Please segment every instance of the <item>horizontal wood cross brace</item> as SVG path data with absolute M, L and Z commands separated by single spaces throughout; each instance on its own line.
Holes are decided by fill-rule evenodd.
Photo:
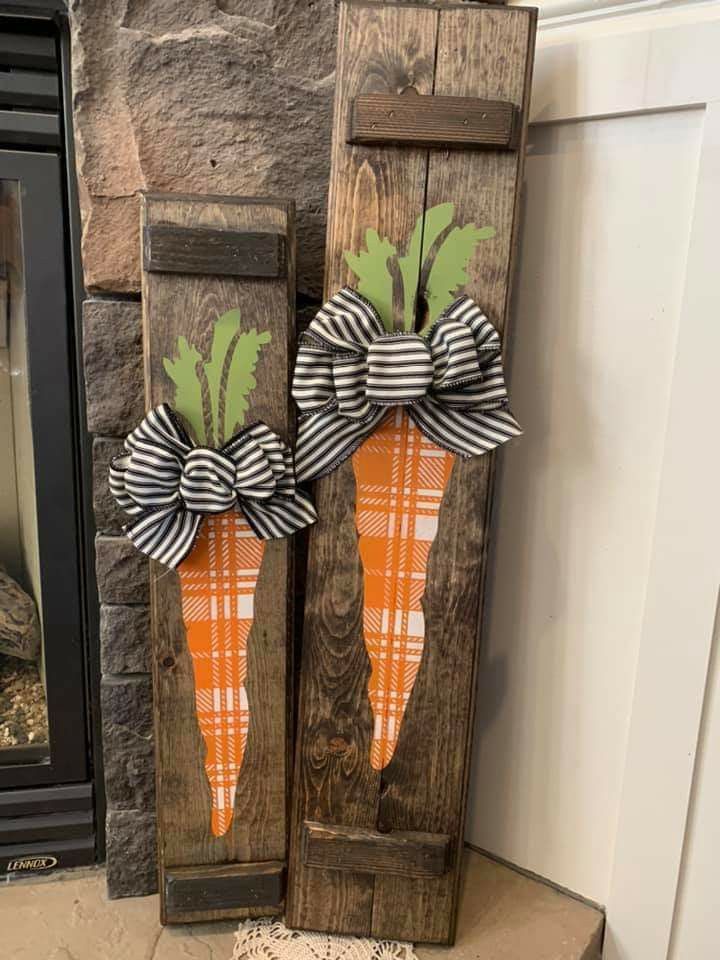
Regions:
M 277 906 L 282 903 L 284 865 L 280 860 L 240 864 L 224 864 L 201 867 L 197 866 L 167 867 L 165 871 L 165 902 L 169 915 L 174 911 L 185 913 L 259 906 Z
M 359 827 L 332 825 L 306 820 L 303 824 L 301 859 L 306 866 L 350 871 L 357 873 L 383 873 L 418 878 L 439 877 L 450 869 L 450 836 L 443 834 L 403 831 L 381 832 Z
M 420 95 L 411 86 L 399 94 L 379 93 L 360 96 L 353 101 L 350 117 L 349 144 L 386 144 L 464 149 L 517 149 L 519 129 L 519 111 L 512 103 L 496 100 L 485 100 L 467 97 Z
M 144 227 L 144 268 L 150 272 L 156 272 L 236 276 L 241 277 L 274 278 L 284 276 L 286 271 L 285 238 L 282 234 L 269 232 L 243 232 L 201 227 L 183 227 L 166 224 L 155 224 Z

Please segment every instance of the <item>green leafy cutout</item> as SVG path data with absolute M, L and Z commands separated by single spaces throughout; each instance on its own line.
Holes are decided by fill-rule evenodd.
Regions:
M 388 332 L 395 329 L 393 309 L 393 283 L 390 263 L 395 259 L 403 283 L 403 306 L 402 327 L 411 332 L 415 323 L 416 293 L 420 279 L 426 276 L 425 293 L 429 310 L 428 325 L 419 332 L 426 333 L 430 325 L 453 300 L 468 281 L 466 270 L 479 242 L 494 237 L 496 232 L 493 226 L 477 227 L 471 223 L 451 228 L 455 210 L 454 202 L 446 202 L 432 207 L 419 217 L 413 230 L 405 256 L 397 257 L 397 251 L 388 238 L 381 239 L 373 228 L 366 231 L 366 249 L 356 254 L 349 251 L 344 252 L 345 260 L 358 278 L 357 290 L 375 306 Z
M 495 236 L 495 229 L 490 226 L 477 229 L 473 223 L 462 227 L 454 227 L 440 246 L 429 273 L 426 289 L 426 294 L 429 310 L 429 322 L 433 322 L 447 306 L 452 303 L 460 287 L 467 283 L 469 278 L 466 269 L 478 243 L 484 239 L 489 239 Z
M 242 334 L 238 338 L 229 366 L 225 396 L 224 439 L 228 440 L 238 428 L 244 424 L 245 414 L 249 407 L 248 397 L 257 384 L 254 374 L 261 347 L 271 341 L 271 334 L 267 331 L 259 334 L 254 329 Z
M 367 250 L 354 254 L 346 251 L 344 255 L 347 263 L 359 279 L 356 290 L 374 305 L 388 332 L 393 330 L 393 280 L 387 265 L 389 259 L 397 254 L 397 250 L 387 238 L 381 239 L 375 229 L 367 229 L 365 240 Z
M 415 318 L 415 302 L 420 270 L 440 234 L 451 224 L 454 212 L 454 203 L 448 202 L 431 207 L 424 215 L 419 217 L 414 228 L 408 250 L 407 256 L 398 259 L 398 264 L 403 280 L 404 302 L 404 311 L 403 324 L 406 331 L 412 331 Z
M 261 347 L 271 341 L 270 331 L 259 333 L 254 329 L 240 334 L 240 310 L 236 308 L 221 315 L 214 323 L 209 359 L 200 366 L 203 355 L 182 336 L 178 338 L 177 350 L 178 356 L 174 359 L 163 358 L 164 369 L 175 384 L 174 407 L 189 424 L 198 443 L 219 445 L 230 438 L 237 429 L 242 426 L 249 406 L 249 395 L 257 385 L 254 375 Z M 203 391 L 203 376 L 207 390 Z M 207 399 L 210 409 L 204 408 Z
M 214 326 L 210 360 L 204 363 L 204 369 L 209 389 L 212 427 L 216 445 L 220 444 L 219 414 L 220 404 L 221 382 L 226 359 L 230 346 L 240 327 L 240 310 L 235 308 L 220 316 Z
M 200 352 L 193 346 L 189 345 L 185 337 L 181 336 L 178 340 L 177 346 L 178 356 L 174 361 L 163 357 L 163 365 L 166 372 L 175 385 L 175 408 L 190 425 L 199 444 L 207 443 L 203 412 L 202 389 L 197 367 L 202 358 Z

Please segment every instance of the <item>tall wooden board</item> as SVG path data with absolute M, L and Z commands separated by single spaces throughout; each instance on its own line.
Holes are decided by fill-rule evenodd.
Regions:
M 196 712 L 193 671 L 181 609 L 179 575 L 153 563 L 151 577 L 152 636 L 157 776 L 158 842 L 162 922 L 179 922 L 272 914 L 281 911 L 287 844 L 291 682 L 292 539 L 267 541 L 255 595 L 254 621 L 248 640 L 247 688 L 250 716 L 244 760 L 238 779 L 232 824 L 222 837 L 211 832 L 211 793 L 203 763 L 205 750 Z M 294 210 L 292 204 L 274 201 L 148 194 L 143 203 L 143 301 L 146 396 L 148 409 L 162 402 L 173 403 L 174 387 L 162 360 L 175 357 L 180 336 L 207 356 L 214 322 L 229 310 L 240 309 L 240 331 L 265 331 L 271 338 L 259 353 L 245 424 L 261 420 L 292 446 L 292 420 L 287 377 L 294 350 Z
M 300 687 L 287 917 L 290 927 L 451 944 L 454 935 L 492 487 L 493 454 L 466 461 L 456 460 L 442 503 L 437 537 L 430 553 L 424 602 L 426 646 L 393 758 L 381 773 L 369 765 L 372 719 L 367 689 L 370 667 L 363 641 L 363 582 L 354 512 L 356 485 L 350 461 L 316 484 L 315 495 L 320 521 L 311 534 Z M 367 227 L 398 245 L 406 242 L 418 217 L 437 204 L 453 201 L 457 222 L 494 226 L 495 238 L 485 241 L 467 268 L 469 279 L 463 290 L 480 305 L 501 335 L 505 331 L 522 172 L 536 22 L 535 9 L 477 4 L 382 4 L 361 1 L 341 3 L 326 264 L 326 296 L 355 281 L 343 254 L 363 247 Z M 517 110 L 520 133 L 516 149 L 450 150 L 414 146 L 360 145 L 347 143 L 354 97 L 369 94 L 398 94 L 409 85 L 419 93 L 511 102 Z

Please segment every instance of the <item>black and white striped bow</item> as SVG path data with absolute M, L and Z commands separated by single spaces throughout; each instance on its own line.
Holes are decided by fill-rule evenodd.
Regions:
M 257 423 L 240 431 L 218 450 L 195 446 L 172 409 L 163 403 L 151 411 L 125 441 L 126 453 L 114 459 L 110 468 L 110 489 L 119 506 L 136 519 L 125 528 L 126 534 L 139 550 L 153 559 L 174 568 L 191 552 L 204 515 L 224 512 L 238 505 L 258 539 L 284 538 L 318 520 L 310 497 L 296 488 L 292 453 L 279 437 L 263 423 Z
M 463 457 L 483 454 L 523 432 L 509 410 L 501 358 L 501 337 L 478 306 L 466 295 L 458 299 L 436 320 L 426 337 L 411 333 L 387 333 L 374 307 L 350 287 L 345 287 L 323 306 L 301 338 L 291 392 L 301 411 L 296 452 L 296 469 L 299 482 L 326 475 L 350 456 L 375 428 L 390 406 L 404 405 L 415 424 L 432 442 Z

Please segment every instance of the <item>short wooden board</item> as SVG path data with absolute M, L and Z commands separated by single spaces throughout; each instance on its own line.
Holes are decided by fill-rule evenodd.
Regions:
M 285 864 L 279 860 L 274 862 L 221 865 L 200 868 L 192 867 L 169 868 L 165 872 L 164 897 L 167 909 L 173 916 L 186 922 L 191 921 L 201 914 L 209 912 L 226 912 L 230 915 L 239 908 L 269 908 L 272 913 L 282 901 Z
M 256 593 L 254 622 L 248 642 L 248 697 L 251 703 L 250 725 L 244 762 L 238 782 L 232 826 L 224 836 L 214 837 L 210 829 L 210 791 L 203 765 L 205 748 L 198 726 L 195 707 L 193 673 L 181 611 L 178 574 L 151 564 L 152 639 L 157 783 L 158 841 L 162 922 L 173 922 L 254 916 L 280 912 L 283 899 L 255 906 L 215 893 L 202 909 L 190 910 L 180 895 L 167 896 L 184 870 L 286 861 L 289 757 L 292 597 L 292 540 L 268 541 Z M 174 356 L 179 335 L 206 351 L 213 322 L 230 308 L 241 308 L 241 329 L 269 330 L 273 340 L 260 354 L 246 422 L 262 420 L 292 445 L 292 417 L 288 387 L 289 365 L 294 352 L 294 211 L 290 202 L 150 194 L 144 198 L 142 218 L 146 230 L 157 224 L 204 230 L 283 235 L 288 265 L 282 277 L 260 279 L 225 275 L 143 271 L 143 313 L 147 408 L 173 400 L 173 385 L 163 369 L 163 357 Z
M 397 94 L 373 94 L 357 97 L 352 104 L 348 142 L 354 144 L 392 144 L 451 149 L 511 149 L 517 146 L 517 110 L 512 103 L 501 101 L 492 101 L 469 97 L 448 97 L 417 94 L 412 86 Z
M 149 225 L 143 230 L 144 254 L 144 269 L 153 272 L 167 272 L 255 277 L 279 277 L 285 269 L 284 235 L 280 233 L 224 230 L 202 227 L 181 227 L 165 224 Z
M 394 830 L 387 833 L 356 827 L 337 826 L 305 821 L 302 828 L 301 858 L 306 866 L 328 869 L 344 870 L 356 873 L 385 873 L 409 877 L 440 877 L 449 869 L 450 837 L 446 835 Z
M 350 460 L 315 485 L 316 504 L 321 520 L 310 536 L 294 788 L 287 921 L 292 927 L 404 940 L 452 943 L 454 938 L 478 651 L 487 555 L 494 455 L 463 461 L 456 459 L 440 511 L 439 530 L 430 555 L 424 601 L 425 649 L 393 759 L 380 774 L 369 765 L 372 718 L 367 689 L 370 666 L 363 642 L 363 577 L 354 522 L 355 480 Z M 494 226 L 496 233 L 470 262 L 464 291 L 479 303 L 500 333 L 505 333 L 517 225 L 536 23 L 535 9 L 474 3 L 390 4 L 361 1 L 341 2 L 326 263 L 326 296 L 355 281 L 343 253 L 363 249 L 367 227 L 396 245 L 406 243 L 419 215 L 442 202 L 454 202 L 456 223 Z M 432 150 L 411 146 L 361 146 L 346 143 L 353 101 L 367 94 L 396 94 L 410 84 L 421 94 L 510 102 L 519 115 L 518 150 Z M 412 832 L 450 837 L 449 868 L 439 876 L 410 877 L 382 871 L 328 869 L 302 855 L 307 821 L 389 834 Z

